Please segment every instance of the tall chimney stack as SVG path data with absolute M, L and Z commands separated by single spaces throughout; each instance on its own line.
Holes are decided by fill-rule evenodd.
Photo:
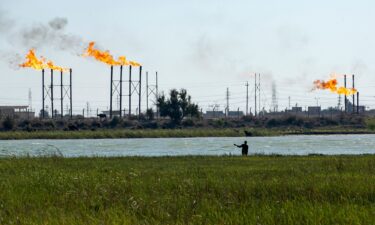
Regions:
M 352 112 L 354 115 L 355 111 L 355 94 L 353 94 L 352 97 Z M 355 76 L 353 73 L 352 78 L 352 87 L 354 91 L 355 88 Z
M 347 97 L 345 94 L 344 104 L 345 114 L 347 111 Z M 346 75 L 344 75 L 344 87 L 347 88 L 346 79 Z

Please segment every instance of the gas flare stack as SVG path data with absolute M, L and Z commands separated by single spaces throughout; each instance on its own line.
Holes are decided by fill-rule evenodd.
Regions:
M 142 76 L 142 66 L 139 65 L 139 77 L 136 81 L 132 79 L 132 73 L 134 66 L 130 65 L 128 67 L 129 78 L 124 80 L 123 78 L 124 66 L 126 65 L 120 65 L 120 71 L 118 79 L 114 78 L 113 70 L 115 66 L 111 65 L 110 84 L 110 104 L 109 113 L 110 118 L 112 118 L 114 114 L 113 111 L 113 102 L 115 97 L 119 97 L 119 116 L 124 117 L 126 113 L 126 109 L 123 106 L 123 97 L 128 97 L 128 114 L 129 118 L 131 117 L 132 107 L 132 99 L 134 92 L 138 97 L 138 115 L 142 114 L 141 113 L 141 98 Z M 124 95 L 124 83 L 128 83 L 128 93 Z
M 313 90 L 317 89 L 324 90 L 328 90 L 336 94 L 345 96 L 345 100 L 344 105 L 345 103 L 345 109 L 344 113 L 350 112 L 350 111 L 354 114 L 355 112 L 359 113 L 359 94 L 354 84 L 355 84 L 355 77 L 356 76 L 352 75 L 352 88 L 348 88 L 347 85 L 347 77 L 348 76 L 344 75 L 344 86 L 342 87 L 338 86 L 338 82 L 336 78 L 336 75 L 331 75 L 331 79 L 327 81 L 321 80 L 315 80 L 314 83 L 314 88 Z M 349 104 L 348 96 L 352 96 L 352 106 L 351 110 L 348 106 L 348 102 Z M 357 109 L 355 109 L 355 95 L 357 95 Z
M 355 76 L 356 75 L 352 74 L 352 90 L 354 90 L 356 91 L 351 93 L 352 97 L 352 108 L 351 110 L 352 114 L 359 114 L 359 93 L 357 89 L 355 87 Z M 350 110 L 347 106 L 347 101 L 350 101 L 346 98 L 348 97 L 345 97 L 345 112 L 351 111 Z M 346 86 L 346 80 L 347 78 L 345 74 L 344 76 L 345 88 Z
M 49 97 L 51 104 L 51 117 L 53 118 L 57 118 L 57 109 L 55 109 L 54 100 L 60 100 L 60 117 L 63 118 L 64 114 L 64 108 L 63 110 L 64 103 L 64 99 L 68 100 L 69 102 L 69 110 L 68 114 L 71 119 L 72 117 L 72 70 L 70 67 L 69 69 L 65 69 L 59 70 L 57 71 L 60 71 L 60 80 L 59 78 L 60 83 L 54 83 L 54 77 L 58 74 L 54 75 L 54 70 L 50 68 L 50 85 L 45 85 L 45 71 L 43 68 L 42 73 L 42 94 L 43 98 L 42 107 L 42 118 L 45 118 L 44 111 L 45 113 L 45 102 Z M 64 85 L 64 73 L 65 71 L 69 71 L 69 76 L 68 83 Z M 60 89 L 60 96 L 56 98 L 53 91 L 57 89 Z
M 138 115 L 142 114 L 141 113 L 141 92 L 142 68 L 141 64 L 134 61 L 128 61 L 125 56 L 120 56 L 116 61 L 109 51 L 102 51 L 94 48 L 95 42 L 90 42 L 88 47 L 83 55 L 84 56 L 89 56 L 94 58 L 98 61 L 102 62 L 110 66 L 110 96 L 109 113 L 109 117 L 112 118 L 114 114 L 113 111 L 113 97 L 119 97 L 118 116 L 123 117 L 126 111 L 123 107 L 123 97 L 128 97 L 128 113 L 129 117 L 131 116 L 132 96 L 135 92 L 138 96 Z M 132 80 L 132 67 L 139 67 L 139 80 Z M 125 66 L 128 66 L 129 70 L 129 79 L 124 81 L 123 76 L 123 71 Z M 114 66 L 120 66 L 120 71 L 118 79 L 114 78 Z M 129 87 L 128 94 L 123 94 L 123 84 L 127 82 Z
M 51 117 L 54 118 L 56 117 L 56 112 L 54 108 L 54 87 L 60 87 L 60 98 L 55 98 L 60 100 L 61 119 L 63 116 L 63 100 L 67 98 L 70 104 L 70 108 L 69 113 L 71 119 L 72 117 L 72 68 L 69 69 L 54 65 L 53 61 L 46 61 L 46 59 L 42 57 L 38 58 L 35 53 L 35 49 L 31 49 L 26 56 L 26 61 L 22 64 L 18 65 L 25 68 L 28 67 L 33 69 L 42 71 L 42 108 L 41 115 L 44 120 L 45 116 L 45 102 L 50 98 L 51 108 Z M 69 70 L 70 76 L 68 85 L 64 85 L 63 80 L 63 72 Z M 60 71 L 60 84 L 54 84 L 54 71 Z M 50 85 L 46 85 L 45 80 L 45 73 L 46 69 L 50 69 Z

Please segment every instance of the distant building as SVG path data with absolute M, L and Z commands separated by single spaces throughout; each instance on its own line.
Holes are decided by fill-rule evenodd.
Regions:
M 352 113 L 353 113 L 353 106 L 354 108 L 354 113 L 356 113 L 357 111 L 357 105 L 354 105 L 354 107 L 351 101 L 347 100 L 347 112 Z M 358 106 L 358 111 L 360 113 L 364 113 L 366 110 L 365 106 Z
M 35 116 L 35 112 L 29 110 L 28 107 L 29 106 L 0 106 L 0 118 L 10 117 L 18 119 L 33 119 Z
M 294 112 L 298 112 L 296 113 L 301 112 L 302 112 L 302 107 L 300 107 L 294 106 L 296 107 L 292 107 L 291 111 Z
M 294 107 L 293 107 L 290 109 L 286 109 L 285 112 L 289 114 L 297 115 L 298 113 L 298 115 L 303 114 L 303 110 L 302 107 L 296 106 Z
M 224 112 L 222 111 L 205 111 L 207 112 L 203 114 L 203 117 L 207 119 L 214 118 L 224 118 L 225 116 Z
M 320 115 L 321 113 L 321 107 L 319 106 L 309 106 L 308 109 L 308 115 Z
M 228 113 L 228 117 L 231 118 L 238 118 L 243 116 L 244 115 L 243 111 L 229 111 Z

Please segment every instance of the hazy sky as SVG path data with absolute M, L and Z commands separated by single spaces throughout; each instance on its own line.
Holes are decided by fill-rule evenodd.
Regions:
M 375 56 L 375 33 L 373 23 L 375 19 L 375 2 L 370 0 L 346 1 L 333 0 L 299 1 L 295 0 L 275 1 L 232 1 L 206 0 L 174 1 L 170 0 L 150 1 L 106 1 L 92 0 L 88 1 L 16 0 L 0 0 L 0 105 L 28 105 L 28 89 L 32 89 L 33 107 L 39 109 L 41 105 L 41 72 L 28 69 L 17 69 L 17 63 L 21 63 L 24 56 L 30 48 L 35 47 L 38 55 L 42 55 L 59 65 L 73 67 L 73 82 L 74 113 L 80 113 L 88 101 L 93 110 L 97 108 L 104 110 L 109 106 L 109 86 L 110 70 L 108 66 L 89 58 L 84 58 L 79 55 L 88 41 L 96 41 L 102 50 L 109 50 L 116 56 L 123 55 L 140 62 L 144 65 L 144 71 L 149 71 L 152 82 L 155 71 L 158 71 L 160 89 L 166 92 L 172 88 L 186 88 L 193 98 L 204 110 L 209 109 L 211 104 L 219 104 L 224 109 L 226 87 L 230 92 L 230 108 L 245 110 L 246 81 L 249 81 L 250 105 L 253 109 L 254 73 L 261 73 L 261 103 L 268 111 L 272 102 L 271 85 L 274 81 L 276 85 L 279 108 L 284 109 L 288 106 L 288 99 L 290 95 L 292 105 L 306 106 L 319 104 L 325 107 L 337 105 L 338 96 L 326 91 L 311 91 L 312 83 L 315 79 L 328 79 L 330 74 L 356 74 L 356 85 L 360 91 L 362 103 L 375 109 Z M 55 33 L 48 23 L 60 17 L 65 25 Z M 339 76 L 339 80 L 343 85 L 343 78 Z

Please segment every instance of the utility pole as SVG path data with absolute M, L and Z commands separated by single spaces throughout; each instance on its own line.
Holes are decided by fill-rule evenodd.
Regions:
M 156 104 L 158 99 L 159 98 L 158 91 L 158 73 L 156 70 Z M 157 118 L 159 118 L 159 108 L 157 105 L 156 109 L 157 107 Z
M 260 79 L 260 74 L 258 74 L 258 94 L 259 102 L 258 100 L 259 111 L 258 111 L 260 115 L 261 111 L 261 98 L 260 100 L 261 96 L 261 92 L 260 94 L 261 90 L 260 92 L 261 88 L 260 90 L 261 86 Z
M 226 105 L 227 103 L 226 108 L 226 117 L 229 117 L 229 88 L 227 88 L 226 95 L 226 103 L 227 101 Z
M 248 114 L 248 103 L 249 99 L 248 96 L 249 98 L 248 93 L 248 89 L 249 85 L 247 81 L 245 87 L 246 85 L 246 117 Z
M 254 89 L 255 93 L 254 104 L 255 104 L 254 108 L 255 112 L 254 111 L 255 118 L 257 115 L 257 78 L 256 80 L 257 76 L 256 78 L 256 72 L 255 74 L 254 78 L 255 76 L 255 81 L 254 86 L 255 84 Z
M 148 107 L 148 102 L 149 96 L 148 89 L 149 91 L 148 80 L 148 71 L 146 71 L 146 110 L 147 112 L 149 108 Z
M 86 117 L 89 117 L 90 116 L 89 111 L 90 113 L 90 107 L 89 102 L 86 102 Z
M 32 95 L 31 88 L 29 88 L 28 96 L 29 106 L 30 111 L 32 111 Z
M 319 98 L 317 97 L 315 97 L 316 103 L 317 108 L 319 105 Z
M 275 82 L 273 80 L 272 85 L 272 105 L 273 109 L 272 109 L 274 113 L 278 111 L 277 95 L 276 86 Z
M 288 100 L 288 107 L 290 111 L 291 108 L 291 97 L 289 95 Z

